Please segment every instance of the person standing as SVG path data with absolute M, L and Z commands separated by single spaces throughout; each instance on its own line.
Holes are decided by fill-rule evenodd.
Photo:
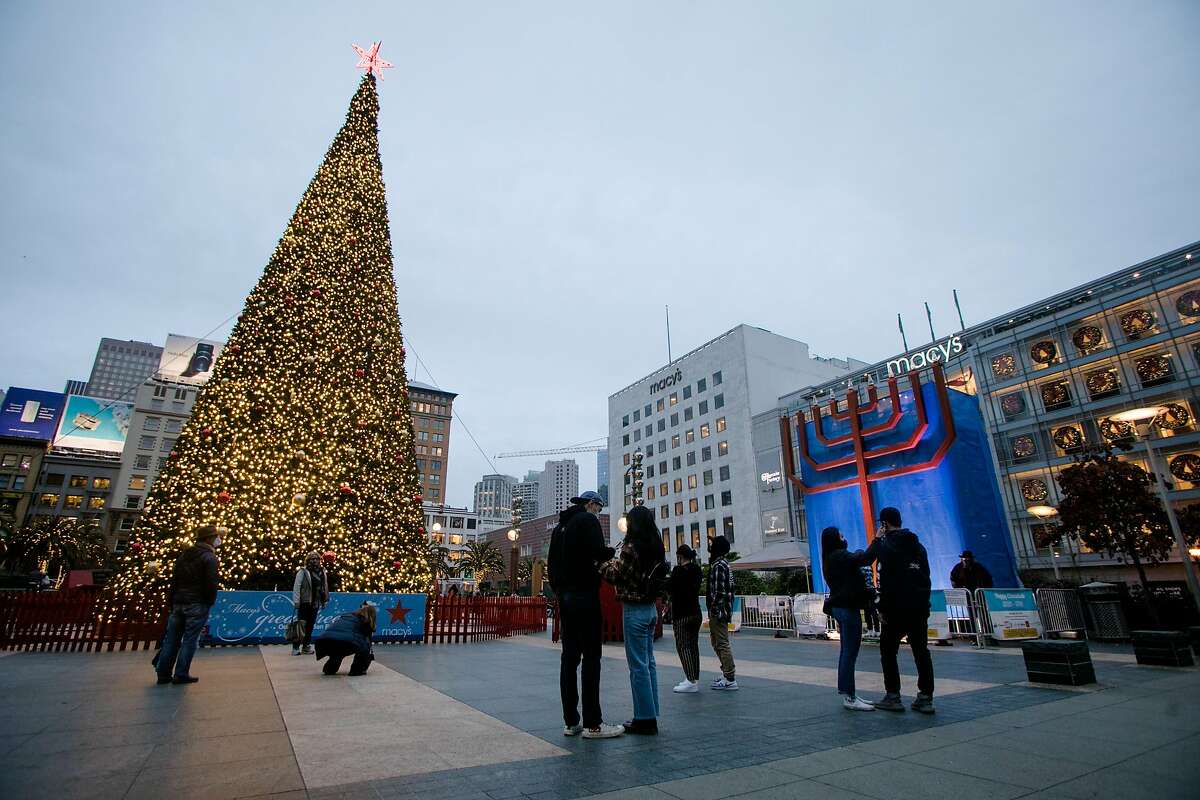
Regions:
M 879 533 L 866 552 L 868 559 L 878 562 L 879 590 L 879 608 L 882 624 L 880 639 L 880 656 L 885 685 L 885 697 L 874 704 L 877 709 L 904 712 L 897 656 L 901 639 L 907 638 L 918 672 L 918 694 L 911 707 L 920 713 L 931 714 L 935 712 L 933 701 L 934 677 L 931 656 L 928 647 L 928 619 L 930 612 L 931 581 L 927 554 L 917 535 L 903 527 L 900 513 L 896 508 L 886 507 L 879 514 Z
M 305 654 L 313 654 L 312 640 L 313 630 L 319 611 L 328 603 L 329 595 L 327 575 L 323 567 L 320 554 L 314 550 L 308 554 L 306 564 L 297 571 L 293 587 L 293 602 L 298 618 L 305 623 L 305 632 L 302 642 L 294 642 L 292 656 L 301 655 L 301 645 Z
M 624 734 L 623 726 L 604 724 L 599 697 L 601 658 L 602 621 L 599 593 L 600 585 L 599 564 L 612 560 L 616 551 L 607 546 L 598 516 L 603 507 L 600 495 L 592 490 L 571 499 L 571 505 L 560 513 L 560 521 L 552 533 L 547 565 L 551 586 L 559 600 L 562 652 L 560 666 L 560 693 L 564 717 L 564 736 L 582 735 L 586 738 L 610 738 Z M 579 712 L 580 693 L 579 682 L 582 686 L 582 719 Z M 582 679 L 577 678 L 582 661 Z
M 677 693 L 694 693 L 699 691 L 699 678 L 700 670 L 698 638 L 702 623 L 702 616 L 699 604 L 699 594 L 703 578 L 702 569 L 695 563 L 696 553 L 687 544 L 680 544 L 676 552 L 678 562 L 671 573 L 667 587 L 671 603 L 673 628 L 676 647 L 684 673 L 684 679 L 672 689 Z
M 364 602 L 361 607 L 354 612 L 340 615 L 329 624 L 316 641 L 316 660 L 327 659 L 322 671 L 326 675 L 336 675 L 345 657 L 352 656 L 353 660 L 348 674 L 352 677 L 364 675 L 373 659 L 371 639 L 376 628 L 377 616 L 376 606 Z
M 219 578 L 219 567 L 216 552 L 227 529 L 203 525 L 195 530 L 196 542 L 179 555 L 175 563 L 168 592 L 167 602 L 170 609 L 162 647 L 156 663 L 157 683 L 190 684 L 200 680 L 190 674 L 190 666 L 197 648 L 199 636 L 204 627 L 217 594 Z
M 840 634 L 840 648 L 838 668 L 838 692 L 843 695 L 843 707 L 849 710 L 870 712 L 875 710 L 874 706 L 856 695 L 855 667 L 863 633 L 862 614 L 873 603 L 874 593 L 863 577 L 862 568 L 869 565 L 866 553 L 862 551 L 850 552 L 846 541 L 837 527 L 827 527 L 822 532 L 822 570 L 829 593 L 827 601 L 828 612 L 838 623 Z
M 993 580 L 989 571 L 980 563 L 974 559 L 973 551 L 965 550 L 960 554 L 960 562 L 951 570 L 950 577 L 952 587 L 966 589 L 971 596 L 978 588 L 992 588 Z
M 709 550 L 710 566 L 706 590 L 706 598 L 710 627 L 710 642 L 720 661 L 722 676 L 714 679 L 710 685 L 710 689 L 724 691 L 737 691 L 739 687 L 736 681 L 735 664 L 729 639 L 729 624 L 731 620 L 734 597 L 734 589 L 731 569 L 725 557 L 731 549 L 727 537 L 720 535 L 712 539 Z
M 601 566 L 601 575 L 612 584 L 623 607 L 623 635 L 633 697 L 634 717 L 624 724 L 625 733 L 656 736 L 659 707 L 656 664 L 654 652 L 654 635 L 658 622 L 657 599 L 660 590 L 665 591 L 669 575 L 664 552 L 653 512 L 643 506 L 634 506 L 626 515 L 628 526 L 619 557 Z

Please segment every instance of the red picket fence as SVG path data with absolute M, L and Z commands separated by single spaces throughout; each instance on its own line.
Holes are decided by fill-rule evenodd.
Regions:
M 51 592 L 0 592 L 0 650 L 28 651 L 99 652 L 104 651 L 149 649 L 157 646 L 165 628 L 165 618 L 148 621 L 102 621 L 98 619 L 97 603 L 100 595 L 99 587 L 81 587 Z
M 623 606 L 617 598 L 615 588 L 608 583 L 602 580 L 599 592 L 602 620 L 602 642 L 623 642 Z M 561 617 L 558 603 L 555 599 L 553 606 L 552 640 L 557 643 L 561 637 Z M 666 604 L 661 600 L 657 601 L 658 619 L 654 636 L 655 640 L 661 639 L 663 632 L 663 618 Z
M 426 616 L 425 642 L 438 643 L 477 641 L 510 637 L 517 634 L 545 631 L 547 626 L 546 603 L 542 597 L 495 597 L 443 595 L 430 598 Z

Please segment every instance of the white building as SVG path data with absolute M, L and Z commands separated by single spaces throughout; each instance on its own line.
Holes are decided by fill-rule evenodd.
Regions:
M 522 509 L 522 516 L 526 519 L 531 519 L 540 516 L 540 489 L 541 473 L 532 470 L 527 473 L 525 479 L 515 484 L 512 488 L 512 496 L 521 498 L 523 502 Z
M 571 498 L 579 495 L 579 466 L 572 458 L 546 462 L 539 481 L 538 516 L 557 513 L 568 506 Z M 526 518 L 532 518 L 531 514 L 525 513 Z
M 752 416 L 776 408 L 779 396 L 799 386 L 823 382 L 864 366 L 865 362 L 811 356 L 807 344 L 755 327 L 740 325 L 609 396 L 609 462 L 612 540 L 619 539 L 619 511 L 633 502 L 624 476 L 635 450 L 643 451 L 644 504 L 654 511 L 668 554 L 683 542 L 706 555 L 710 538 L 723 533 L 742 556 L 756 552 L 780 533 L 765 522 L 759 506 L 760 469 L 752 440 Z
M 100 342 L 85 392 L 79 392 L 93 397 L 128 400 L 134 390 L 157 371 L 164 348 L 150 343 L 102 338 Z
M 511 515 L 511 509 L 513 496 L 513 486 L 519 482 L 515 476 L 496 474 L 485 475 L 475 484 L 473 508 L 476 513 L 483 516 L 510 519 Z

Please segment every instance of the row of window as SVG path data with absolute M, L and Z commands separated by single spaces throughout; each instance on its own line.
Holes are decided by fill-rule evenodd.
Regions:
M 155 432 L 163 430 L 167 433 L 180 433 L 183 424 L 183 420 L 178 418 L 166 418 L 164 427 L 164 418 L 152 416 L 148 416 L 144 418 L 143 426 L 143 430 Z
M 7 453 L 0 456 L 0 467 L 5 468 L 15 468 L 21 471 L 28 471 L 31 467 L 33 456 L 25 454 L 17 454 Z
M 440 446 L 415 445 L 415 451 L 417 455 L 425 455 L 444 456 L 444 448 Z
M 87 488 L 90 479 L 85 475 L 72 475 L 68 478 L 64 473 L 47 473 L 44 478 L 43 483 L 48 486 L 64 486 L 64 480 L 69 488 Z M 111 479 L 106 477 L 91 478 L 91 488 L 95 490 L 108 490 L 111 486 Z
M 430 441 L 431 435 L 425 431 L 417 431 L 417 439 L 420 441 Z M 445 438 L 445 435 L 441 433 L 434 433 L 432 436 L 432 441 L 439 443 L 444 442 Z
M 168 394 L 171 390 L 166 385 L 156 385 L 153 394 L 153 398 L 160 400 L 167 398 Z M 186 401 L 189 394 L 189 390 L 185 388 L 175 388 L 173 391 L 173 400 L 181 402 Z
M 721 493 L 721 507 L 727 507 L 732 505 L 732 491 L 726 490 Z M 688 500 L 687 505 L 688 513 L 697 513 L 699 510 L 700 500 L 693 497 Z M 660 519 L 670 519 L 672 508 L 670 504 L 661 504 L 660 509 Z M 711 494 L 703 496 L 705 510 L 713 510 L 715 506 L 715 496 Z M 675 516 L 683 516 L 685 505 L 683 501 L 676 501 L 673 507 Z
M 431 413 L 445 416 L 449 414 L 447 406 L 439 404 L 433 404 L 424 402 L 410 401 L 411 410 L 415 412 L 429 414 Z
M 697 416 L 704 416 L 709 412 L 708 401 L 701 401 L 694 414 L 691 406 L 686 407 L 683 411 L 682 422 L 692 421 Z M 654 424 L 648 424 L 643 427 L 636 428 L 632 434 L 632 442 L 639 442 L 644 436 L 648 439 L 652 437 L 656 429 Z M 669 427 L 677 427 L 681 421 L 680 414 L 674 411 L 669 418 Z M 717 394 L 713 400 L 713 409 L 720 409 L 724 407 L 724 401 L 723 394 Z M 657 432 L 665 432 L 668 425 L 668 418 L 657 420 Z M 622 446 L 629 446 L 631 439 L 631 434 L 623 434 Z M 723 426 L 725 418 L 721 417 L 719 423 Z
M 692 388 L 690 384 L 683 387 L 681 392 L 673 392 L 666 398 L 659 398 L 655 406 L 656 412 L 662 412 L 669 406 L 673 407 L 679 403 L 681 393 L 683 400 L 691 399 L 692 395 Z M 652 406 L 648 404 L 642 409 L 633 411 L 631 419 L 635 422 L 640 421 L 643 414 L 648 419 L 653 415 Z M 707 379 L 702 378 L 697 381 L 695 393 L 700 394 L 706 391 L 708 387 Z M 712 383 L 714 387 L 722 384 L 722 371 L 717 371 L 712 376 Z M 715 408 L 723 407 L 723 395 L 717 395 L 714 401 Z M 630 423 L 630 415 L 623 415 L 623 427 L 628 427 Z M 707 401 L 701 403 L 702 413 L 707 413 Z M 659 420 L 659 431 L 663 430 L 662 425 L 662 420 Z
M 20 490 L 25 488 L 26 476 L 22 475 L 0 474 L 0 489 L 9 489 Z
M 445 421 L 440 419 L 431 419 L 424 417 L 415 417 L 415 424 L 417 428 L 428 428 L 434 431 L 441 431 L 445 430 Z
M 686 542 L 684 524 L 674 526 L 675 544 L 672 546 L 671 535 L 671 529 L 668 525 L 661 528 L 661 532 L 664 549 L 669 553 L 673 553 Z M 690 535 L 690 545 L 693 550 L 700 553 L 700 522 L 691 522 L 688 531 Z M 727 516 L 722 519 L 722 533 L 732 545 L 735 541 L 733 516 Z M 705 534 L 709 551 L 712 541 L 716 535 L 716 520 L 705 520 Z
M 156 443 L 158 446 L 158 450 L 162 452 L 170 452 L 174 447 L 176 439 L 164 437 L 161 441 L 153 436 L 144 435 L 139 437 L 137 448 L 140 450 L 152 450 L 156 449 Z
M 691 443 L 695 441 L 697 429 L 701 439 L 708 438 L 713 431 L 708 422 L 700 424 L 698 429 L 689 428 L 684 432 L 682 442 Z M 723 432 L 727 429 L 726 418 L 721 416 L 715 420 L 715 428 L 718 433 Z M 674 449 L 680 446 L 681 439 L 679 434 L 673 434 L 671 438 L 671 448 Z M 667 439 L 660 439 L 658 443 L 658 452 L 664 452 L 667 448 Z M 646 456 L 654 456 L 656 446 L 652 443 L 647 445 Z M 625 434 L 623 438 L 623 446 L 629 446 L 629 435 Z M 624 457 L 624 464 L 628 466 L 630 459 L 630 454 L 626 453 Z M 640 431 L 635 431 L 635 442 L 640 440 Z
M 38 498 L 38 506 L 52 508 L 57 507 L 61 495 L 54 493 L 41 493 Z M 77 509 L 82 508 L 85 500 L 84 495 L 67 494 L 64 500 L 64 509 Z M 103 510 L 107 500 L 101 496 L 88 496 L 87 501 L 87 508 L 91 510 Z
M 428 463 L 429 468 L 434 471 L 440 472 L 442 468 L 443 462 L 439 460 L 433 460 Z M 417 459 L 416 461 L 417 467 L 420 472 L 425 472 L 426 470 L 427 462 L 423 459 Z
M 681 469 L 686 461 L 686 466 L 695 466 L 697 462 L 697 451 L 688 451 L 684 457 L 674 456 L 670 462 L 670 471 L 675 471 Z M 712 460 L 712 446 L 703 446 L 699 451 L 701 463 Z M 717 443 L 717 452 L 719 457 L 727 456 L 729 450 L 727 441 L 723 440 Z M 657 474 L 661 476 L 668 472 L 668 463 L 665 459 L 657 464 Z M 646 466 L 646 477 L 653 478 L 656 474 L 656 467 L 653 463 Z M 625 454 L 624 464 L 630 465 L 629 454 Z M 628 484 L 629 475 L 625 479 Z M 679 446 L 673 444 L 673 448 Z

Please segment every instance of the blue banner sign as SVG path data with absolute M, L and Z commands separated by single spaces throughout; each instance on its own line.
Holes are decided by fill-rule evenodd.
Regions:
M 249 645 L 286 643 L 286 626 L 296 615 L 290 592 L 244 591 L 220 591 L 212 608 L 202 643 L 206 645 Z M 377 628 L 372 640 L 379 642 L 418 642 L 424 639 L 426 608 L 426 597 L 422 594 L 365 593 L 331 593 L 329 604 L 319 612 L 314 628 L 314 639 L 339 615 L 355 611 L 365 602 L 372 602 L 377 608 Z
M 980 593 L 984 599 L 992 627 L 992 638 L 999 640 L 1014 640 L 1039 638 L 1042 633 L 1042 626 L 1033 590 L 1023 589 L 981 589 Z

